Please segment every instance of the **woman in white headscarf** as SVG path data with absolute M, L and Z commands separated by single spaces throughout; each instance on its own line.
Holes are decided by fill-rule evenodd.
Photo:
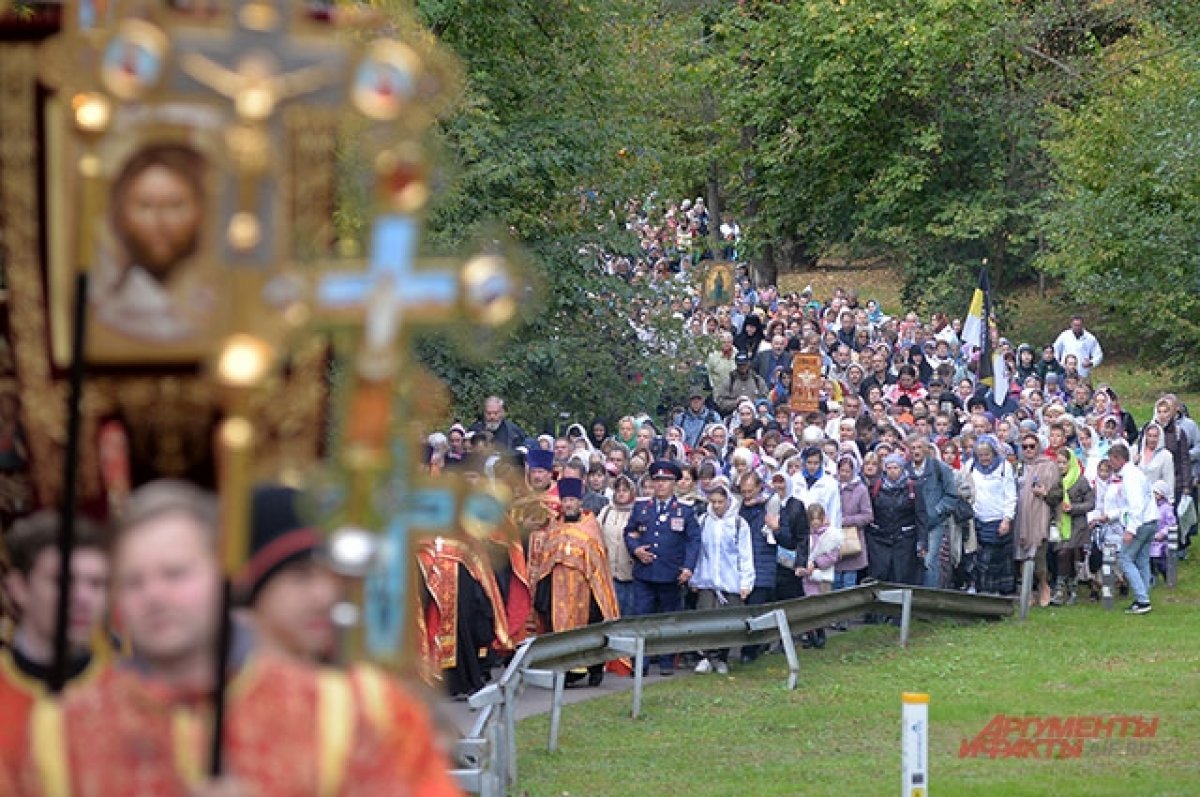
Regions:
M 572 448 L 573 452 L 587 453 L 582 458 L 586 461 L 595 450 L 583 425 L 578 423 L 573 423 L 566 428 L 566 436 L 572 443 Z
M 1165 446 L 1165 435 L 1162 428 L 1155 420 L 1144 429 L 1138 445 L 1137 466 L 1146 476 L 1147 483 L 1152 484 L 1160 479 L 1169 486 L 1170 495 L 1166 497 L 1174 503 L 1174 483 L 1175 467 L 1173 454 Z
M 1106 451 L 1099 446 L 1099 436 L 1093 428 L 1085 423 L 1079 423 L 1077 427 L 1077 438 L 1079 449 L 1077 453 L 1084 468 L 1084 475 L 1088 482 L 1094 485 L 1096 481 L 1098 464 L 1106 457 Z

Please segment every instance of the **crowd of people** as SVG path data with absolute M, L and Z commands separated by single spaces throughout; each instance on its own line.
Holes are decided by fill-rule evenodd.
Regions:
M 1152 611 L 1151 589 L 1164 576 L 1168 530 L 1178 528 L 1180 559 L 1196 530 L 1195 488 L 1200 471 L 1200 431 L 1177 396 L 1164 392 L 1140 426 L 1111 386 L 1093 378 L 1104 356 L 1101 344 L 1076 316 L 1054 341 L 1014 344 L 989 329 L 992 346 L 1008 366 L 986 383 L 978 377 L 979 352 L 964 342 L 963 322 L 939 312 L 924 320 L 912 312 L 892 314 L 848 288 L 820 298 L 810 290 L 784 296 L 772 286 L 755 286 L 746 268 L 739 268 L 730 304 L 704 308 L 699 295 L 679 308 L 690 343 L 704 381 L 663 418 L 633 408 L 625 417 L 573 424 L 560 434 L 528 435 L 508 418 L 501 397 L 488 398 L 481 421 L 430 435 L 430 469 L 465 472 L 473 479 L 521 483 L 522 500 L 541 499 L 548 512 L 520 532 L 531 550 L 567 527 L 586 526 L 602 548 L 585 569 L 598 568 L 611 583 L 620 615 L 646 614 L 694 606 L 756 604 L 850 587 L 864 579 L 1008 595 L 1017 592 L 1023 562 L 1032 562 L 1034 600 L 1042 606 L 1098 599 L 1104 545 L 1118 550 L 1119 587 L 1133 616 Z M 792 403 L 792 358 L 801 353 L 820 356 L 819 403 L 801 411 Z M 632 267 L 669 274 L 692 267 L 682 246 L 667 254 L 657 234 L 644 237 L 646 256 Z M 556 511 L 559 484 L 578 497 L 578 510 L 567 523 Z M 728 669 L 727 651 L 710 651 L 695 665 L 700 672 Z M 526 630 L 561 630 L 533 607 Z M 803 644 L 822 647 L 825 633 L 815 629 Z M 536 571 L 528 589 L 538 592 Z

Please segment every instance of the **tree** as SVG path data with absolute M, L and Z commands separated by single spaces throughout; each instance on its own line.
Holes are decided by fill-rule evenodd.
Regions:
M 764 1 L 732 5 L 721 22 L 730 89 L 726 96 L 726 153 L 739 167 L 729 191 L 737 205 L 751 216 L 746 224 L 758 252 L 770 251 L 794 263 L 812 263 L 829 252 L 886 256 L 904 269 L 906 303 L 914 307 L 965 306 L 980 259 L 988 257 L 996 287 L 1030 273 L 1049 184 L 1048 161 L 1039 144 L 1047 128 L 1046 105 L 1071 103 L 1105 48 L 1126 35 L 1139 2 L 959 0 L 849 0 L 778 3 Z
M 686 377 L 668 351 L 646 346 L 630 323 L 630 314 L 641 308 L 665 308 L 661 295 L 601 274 L 592 254 L 597 248 L 628 249 L 633 243 L 615 229 L 623 217 L 613 215 L 626 198 L 655 190 L 681 190 L 676 118 L 658 112 L 687 104 L 686 90 L 660 78 L 685 47 L 689 28 L 680 12 L 628 0 L 584 4 L 567 0 L 514 0 L 502 3 L 472 3 L 461 0 L 423 0 L 416 5 L 423 24 L 460 57 L 466 74 L 462 102 L 436 133 L 450 172 L 429 211 L 426 247 L 432 253 L 460 252 L 482 231 L 499 226 L 525 247 L 545 299 L 506 340 L 486 340 L 491 350 L 481 359 L 432 335 L 420 341 L 421 358 L 451 385 L 458 417 L 474 418 L 486 394 L 505 395 L 512 415 L 531 428 L 549 428 L 563 411 L 584 422 L 597 412 L 614 417 L 636 411 L 654 412 L 661 402 L 683 392 Z M 676 321 L 657 311 L 649 321 L 661 334 Z M 352 216 L 360 216 L 353 191 L 344 193 Z
M 1137 351 L 1162 357 L 1165 362 L 1181 366 L 1181 375 L 1195 384 L 1200 378 L 1193 361 L 1200 342 L 1200 132 L 1200 52 L 1193 34 L 1148 25 L 1141 36 L 1109 51 L 1102 74 L 1087 98 L 1078 108 L 1057 113 L 1053 135 L 1046 145 L 1055 166 L 1054 202 L 1044 221 L 1048 247 L 1039 262 L 1048 272 L 1059 276 L 1074 299 L 1104 308 L 1103 317 L 1096 322 L 1111 334 L 1136 342 Z

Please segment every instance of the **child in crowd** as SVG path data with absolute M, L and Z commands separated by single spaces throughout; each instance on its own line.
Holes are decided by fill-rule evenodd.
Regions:
M 1152 493 L 1158 509 L 1158 524 L 1156 533 L 1151 546 L 1151 576 L 1157 582 L 1156 576 L 1161 576 L 1165 583 L 1166 577 L 1166 557 L 1168 553 L 1168 541 L 1169 529 L 1178 525 L 1177 519 L 1170 498 L 1170 491 L 1166 483 L 1162 480 L 1156 480 L 1152 486 Z
M 809 556 L 805 565 L 796 567 L 795 574 L 804 580 L 805 595 L 816 595 L 830 592 L 834 578 L 835 566 L 840 558 L 840 552 L 843 539 L 841 529 L 830 528 L 823 505 L 815 502 L 807 507 L 810 532 Z M 825 646 L 826 637 L 824 627 L 805 634 L 802 640 L 803 647 L 814 647 L 819 649 Z

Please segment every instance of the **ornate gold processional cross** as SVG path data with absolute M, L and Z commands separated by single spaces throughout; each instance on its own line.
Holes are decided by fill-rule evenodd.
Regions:
M 117 213 L 114 168 L 105 159 L 167 145 L 193 150 L 204 167 L 205 202 L 197 257 L 213 266 L 209 285 L 219 298 L 203 317 L 204 355 L 212 380 L 223 389 L 225 414 L 218 433 L 223 562 L 231 579 L 246 562 L 256 429 L 252 399 L 303 334 L 332 334 L 351 370 L 333 471 L 314 491 L 316 504 L 341 532 L 330 542 L 334 557 L 369 571 L 362 605 L 363 653 L 380 662 L 399 666 L 413 648 L 407 631 L 415 604 L 409 536 L 417 533 L 453 536 L 463 529 L 484 537 L 504 520 L 504 496 L 445 478 L 434 484 L 420 478 L 421 425 L 440 409 L 411 354 L 411 331 L 418 326 L 457 324 L 494 329 L 515 319 L 523 290 L 500 245 L 489 245 L 462 264 L 417 259 L 423 208 L 429 195 L 428 158 L 422 139 L 455 83 L 453 64 L 411 21 L 405 39 L 379 38 L 364 42 L 363 28 L 382 22 L 371 11 L 336 8 L 332 20 L 315 17 L 308 4 L 283 0 L 182 0 L 170 3 L 129 0 L 109 8 L 96 0 L 75 0 L 68 8 L 66 30 L 43 47 L 43 79 L 62 97 L 78 155 L 70 165 L 76 207 L 76 265 L 85 274 L 97 263 L 101 222 Z M 306 172 L 333 162 L 332 141 L 350 123 L 374 174 L 375 204 L 367 267 L 356 271 L 327 257 L 328 230 L 298 229 L 294 207 L 312 198 L 300 195 Z M 310 163 L 297 130 L 324 135 L 329 147 Z M 147 362 L 160 362 L 169 348 L 144 340 Z M 317 192 L 332 214 L 334 187 L 324 183 Z M 179 312 L 199 313 L 185 302 Z

